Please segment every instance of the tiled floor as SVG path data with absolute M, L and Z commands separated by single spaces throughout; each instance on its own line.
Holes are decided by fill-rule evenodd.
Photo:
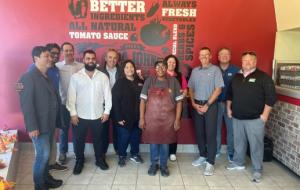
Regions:
M 276 162 L 266 162 L 264 165 L 264 173 L 262 183 L 254 183 L 250 181 L 251 169 L 249 160 L 246 171 L 227 171 L 224 167 L 227 163 L 226 159 L 224 155 L 217 159 L 215 167 L 216 167 L 214 176 L 207 177 L 203 175 L 203 168 L 199 167 L 192 167 L 191 162 L 196 158 L 197 154 L 178 154 L 178 162 L 168 162 L 171 175 L 168 177 L 162 177 L 159 172 L 156 176 L 148 176 L 147 172 L 149 164 L 149 154 L 145 153 L 142 155 L 145 160 L 144 164 L 138 165 L 128 161 L 126 167 L 122 168 L 117 166 L 117 156 L 112 154 L 107 155 L 107 159 L 110 169 L 106 171 L 102 171 L 94 165 L 94 159 L 92 155 L 86 155 L 86 162 L 82 174 L 77 176 L 72 175 L 72 171 L 74 164 L 74 155 L 69 155 L 70 159 L 68 165 L 70 169 L 65 172 L 54 172 L 52 173 L 55 178 L 63 179 L 64 185 L 58 190 L 107 190 L 111 189 L 116 190 L 195 190 L 282 190 L 299 190 L 300 186 L 300 178 L 289 171 Z M 31 170 L 34 157 L 33 152 L 27 151 L 21 152 L 19 161 L 17 177 L 17 184 L 15 189 L 20 190 L 33 190 L 32 174 Z

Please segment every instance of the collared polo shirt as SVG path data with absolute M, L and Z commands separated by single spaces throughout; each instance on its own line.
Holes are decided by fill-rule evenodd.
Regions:
M 220 87 L 224 87 L 224 84 L 220 68 L 212 64 L 209 64 L 208 67 L 202 67 L 200 66 L 193 69 L 188 83 L 188 87 L 192 89 L 194 92 L 194 99 L 199 100 L 208 100 L 209 98 L 212 94 L 215 89 Z
M 226 101 L 226 96 L 228 89 L 228 87 L 231 81 L 235 74 L 239 72 L 240 69 L 236 66 L 231 64 L 229 64 L 228 68 L 225 70 L 223 70 L 220 68 L 223 78 L 224 84 L 225 85 L 222 89 L 222 93 L 219 95 L 218 100 L 219 101 Z

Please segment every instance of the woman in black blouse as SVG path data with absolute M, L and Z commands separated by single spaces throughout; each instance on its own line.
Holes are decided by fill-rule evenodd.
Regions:
M 126 152 L 129 142 L 131 149 L 131 155 L 130 160 L 136 163 L 142 163 L 143 161 L 139 154 L 139 148 L 141 131 L 138 126 L 139 122 L 139 111 L 140 95 L 143 85 L 143 81 L 138 78 L 136 72 L 135 64 L 130 60 L 128 60 L 123 63 L 123 69 L 124 77 L 117 80 L 112 90 L 112 103 L 114 112 L 115 120 L 117 123 L 118 152 L 119 156 L 119 160 L 118 165 L 121 167 L 125 166 L 127 153 Z

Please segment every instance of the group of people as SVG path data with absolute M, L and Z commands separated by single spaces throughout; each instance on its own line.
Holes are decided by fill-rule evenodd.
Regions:
M 74 58 L 74 46 L 68 42 L 64 42 L 60 47 L 56 44 L 50 44 L 34 47 L 32 51 L 33 64 L 18 82 L 18 89 L 20 96 L 21 108 L 24 115 L 25 126 L 33 143 L 36 155 L 33 170 L 33 178 L 36 190 L 53 188 L 57 188 L 63 184 L 62 180 L 55 179 L 49 174 L 50 169 L 63 170 L 69 169 L 65 166 L 67 159 L 69 129 L 71 125 L 73 146 L 76 159 L 73 174 L 77 175 L 82 172 L 85 160 L 84 152 L 87 133 L 89 128 L 92 132 L 92 139 L 95 156 L 95 165 L 104 170 L 110 169 L 105 159 L 109 143 L 109 126 L 113 125 L 113 143 L 114 149 L 119 158 L 118 166 L 125 167 L 127 159 L 127 148 L 130 143 L 130 160 L 136 163 L 144 163 L 139 153 L 139 146 L 142 138 L 144 143 L 150 144 L 150 157 L 151 163 L 148 171 L 148 175 L 155 175 L 159 169 L 162 176 L 170 176 L 167 164 L 168 160 L 176 161 L 177 137 L 177 132 L 180 128 L 182 109 L 182 101 L 189 96 L 193 110 L 192 116 L 194 123 L 197 143 L 200 156 L 192 162 L 193 166 L 205 166 L 204 175 L 213 175 L 215 160 L 220 154 L 222 120 L 224 119 L 227 129 L 227 151 L 229 163 L 226 167 L 228 170 L 245 169 L 245 155 L 247 148 L 247 141 L 249 141 L 253 168 L 253 181 L 260 182 L 262 170 L 264 125 L 276 100 L 275 89 L 272 79 L 268 75 L 256 68 L 257 58 L 255 52 L 245 52 L 242 56 L 242 70 L 230 63 L 231 55 L 230 49 L 224 47 L 218 51 L 219 66 L 211 64 L 212 53 L 210 49 L 206 47 L 200 49 L 199 54 L 200 66 L 193 69 L 192 73 L 188 81 L 179 71 L 179 61 L 175 55 L 170 55 L 154 63 L 155 74 L 146 78 L 136 69 L 135 63 L 131 60 L 127 60 L 119 65 L 119 53 L 114 49 L 108 49 L 105 55 L 105 64 L 100 68 L 97 63 L 96 51 L 86 50 L 83 54 L 82 63 L 76 62 Z M 55 128 L 60 128 L 60 137 L 58 161 L 56 161 L 56 147 Z M 64 60 L 59 62 L 60 52 L 62 52 Z

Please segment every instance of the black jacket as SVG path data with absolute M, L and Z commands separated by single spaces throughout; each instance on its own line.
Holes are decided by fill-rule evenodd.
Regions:
M 139 119 L 139 111 L 140 95 L 143 85 L 143 81 L 139 79 L 135 79 L 134 81 L 131 81 L 124 77 L 123 77 L 116 81 L 116 82 L 113 88 L 112 89 L 112 100 L 114 119 L 116 123 L 119 121 L 125 120 L 125 125 L 124 127 L 130 130 L 131 129 L 138 123 Z
M 271 107 L 275 104 L 276 100 L 276 95 L 275 86 L 273 81 L 271 77 L 270 77 L 265 73 L 257 69 L 252 73 L 245 78 L 242 73 L 237 73 L 232 80 L 229 86 L 227 96 L 227 100 L 232 100 L 232 113 L 233 117 L 239 119 L 243 120 L 250 119 L 258 119 L 263 112 L 265 104 Z
M 122 73 L 123 73 L 121 70 L 121 68 L 119 64 L 116 65 L 117 71 L 116 72 L 115 79 L 116 81 L 120 78 L 122 77 Z M 106 62 L 103 66 L 103 67 L 97 69 L 99 70 L 106 74 L 108 78 L 110 78 L 109 74 L 106 68 Z

